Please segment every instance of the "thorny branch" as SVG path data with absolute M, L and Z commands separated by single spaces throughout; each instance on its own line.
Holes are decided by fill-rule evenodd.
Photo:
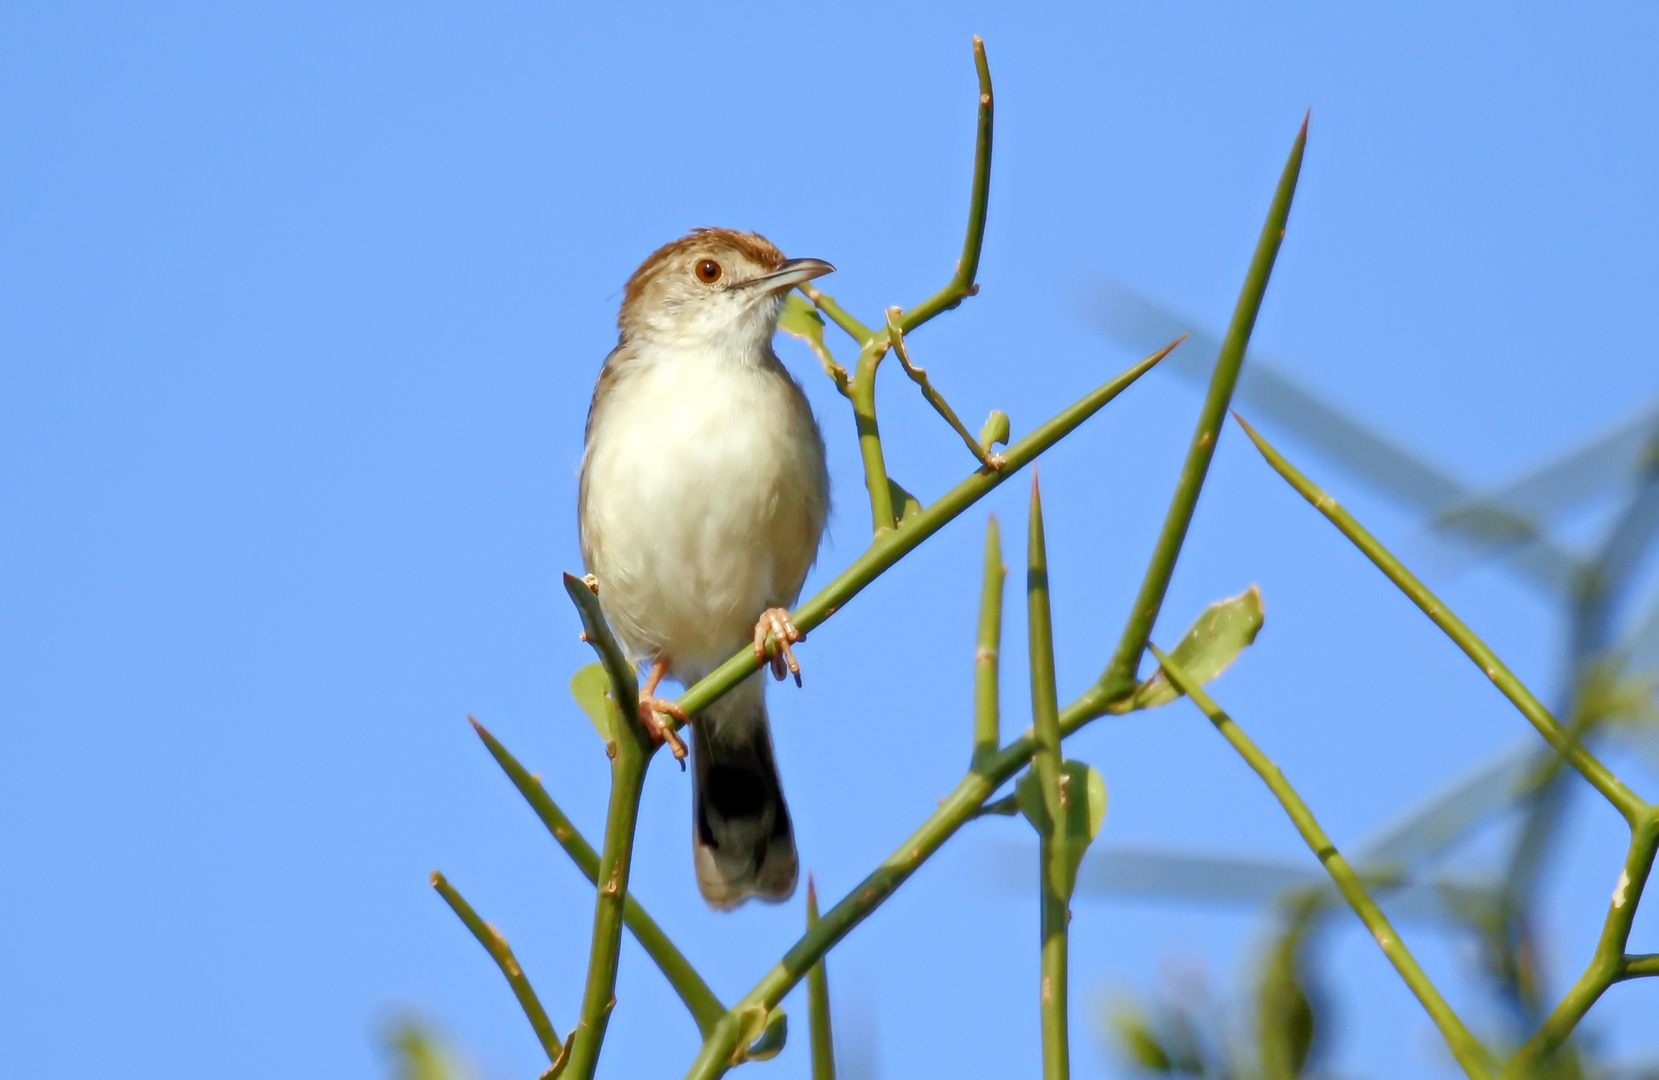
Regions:
M 999 749 L 998 662 L 1003 567 L 995 521 L 988 528 L 975 673 L 974 742 L 969 772 L 894 854 L 819 918 L 814 889 L 807 930 L 742 1000 L 727 1009 L 627 892 L 634 830 L 645 771 L 656 747 L 637 716 L 637 675 L 615 644 L 589 588 L 567 575 L 566 584 L 607 675 L 614 711 L 611 797 L 602 852 L 595 854 L 533 778 L 481 727 L 478 734 L 559 842 L 597 886 L 592 942 L 580 1014 L 568 1043 L 561 1045 L 505 942 L 436 874 L 433 882 L 502 969 L 554 1064 L 548 1075 L 593 1076 L 614 998 L 621 929 L 632 930 L 687 1004 L 705 1038 L 689 1077 L 712 1080 L 739 1063 L 776 1054 L 786 1035 L 781 998 L 810 976 L 815 1073 L 833 1074 L 823 958 L 970 819 L 1020 808 L 1013 796 L 992 802 L 1002 784 L 1032 768 L 1051 829 L 1044 832 L 1043 1005 L 1045 1077 L 1068 1076 L 1065 977 L 1067 838 L 1058 827 L 1070 797 L 1061 774 L 1060 741 L 1129 698 L 1201 492 L 1286 226 L 1306 142 L 1306 120 L 1287 160 L 1238 300 L 1166 518 L 1120 638 L 1101 676 L 1063 709 L 1055 697 L 1040 503 L 1033 485 L 1031 562 L 1028 577 L 1034 727 Z M 989 435 L 976 440 L 909 354 L 906 334 L 975 293 L 989 191 L 994 99 L 983 44 L 974 40 L 980 92 L 974 175 L 962 255 L 947 285 L 908 311 L 890 308 L 880 329 L 871 329 L 810 284 L 800 289 L 820 313 L 855 339 L 860 355 L 850 376 L 819 346 L 814 349 L 852 405 L 871 503 L 874 538 L 868 550 L 792 616 L 803 631 L 820 625 L 878 576 L 1107 404 L 1179 343 L 1179 339 L 1103 385 L 996 456 Z M 1633 836 L 1597 949 L 1583 975 L 1501 1074 L 1521 1078 L 1557 1050 L 1601 994 L 1620 980 L 1659 975 L 1659 955 L 1626 953 L 1630 928 L 1659 844 L 1659 811 L 1636 797 L 1550 715 L 1471 632 L 1357 524 L 1246 426 L 1246 431 L 1268 460 L 1459 644 L 1561 754 L 1625 815 Z M 1295 825 L 1431 1016 L 1470 1077 L 1490 1078 L 1494 1064 L 1418 966 L 1369 894 L 1279 771 L 1180 665 L 1153 648 L 1169 681 L 1190 696 L 1279 798 Z M 930 506 L 896 514 L 901 490 L 887 475 L 875 405 L 874 375 L 890 348 L 928 401 L 972 451 L 981 467 Z M 758 668 L 747 648 L 684 693 L 678 705 L 693 717 Z

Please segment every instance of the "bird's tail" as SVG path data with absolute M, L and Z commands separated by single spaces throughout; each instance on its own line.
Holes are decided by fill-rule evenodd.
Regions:
M 777 903 L 792 896 L 799 870 L 790 817 L 783 797 L 769 731 L 761 673 L 754 674 L 707 709 L 694 722 L 694 857 L 699 888 L 711 908 L 732 909 L 753 897 Z

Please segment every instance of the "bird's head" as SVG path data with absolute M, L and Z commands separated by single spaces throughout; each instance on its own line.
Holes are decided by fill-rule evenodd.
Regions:
M 746 355 L 767 345 L 774 333 L 789 288 L 833 271 L 829 262 L 807 258 L 787 259 L 777 247 L 758 234 L 718 228 L 699 229 L 658 249 L 629 277 L 618 319 L 623 342 L 705 348 Z

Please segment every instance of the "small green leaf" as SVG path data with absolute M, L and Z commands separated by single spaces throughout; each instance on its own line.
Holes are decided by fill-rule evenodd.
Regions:
M 787 1038 L 787 1016 L 781 1008 L 767 1010 L 764 1005 L 757 1003 L 742 1010 L 738 1015 L 739 1034 L 736 1048 L 733 1052 L 731 1064 L 736 1065 L 749 1061 L 766 1060 L 776 1056 L 785 1045 Z
M 985 424 L 979 434 L 978 441 L 981 448 L 988 455 L 994 446 L 1000 444 L 1007 446 L 1011 430 L 1008 415 L 1000 410 L 992 410 Z
M 1063 837 L 1067 847 L 1069 869 L 1065 891 L 1068 896 L 1075 885 L 1075 876 L 1086 849 L 1100 831 L 1107 810 L 1108 794 L 1103 776 L 1097 770 L 1083 762 L 1067 759 L 1061 765 L 1062 790 L 1065 796 L 1066 814 Z M 1049 832 L 1048 817 L 1036 771 L 1028 768 L 1015 785 L 1015 798 L 1019 808 L 1039 833 L 1045 835 Z
M 1178 665 L 1202 683 L 1207 684 L 1225 671 L 1245 648 L 1254 641 L 1263 623 L 1264 613 L 1259 587 L 1252 585 L 1240 595 L 1212 603 L 1194 623 L 1170 655 Z M 1140 684 L 1128 700 L 1112 708 L 1115 713 L 1162 706 L 1181 696 L 1160 669 Z
M 919 499 L 899 484 L 896 480 L 889 476 L 888 481 L 891 499 L 898 525 L 902 526 L 908 521 L 923 511 L 923 505 Z
M 782 1007 L 771 1011 L 767 1016 L 765 1026 L 760 1037 L 749 1045 L 746 1055 L 748 1061 L 763 1061 L 776 1057 L 786 1045 L 788 1029 L 787 1016 Z
M 786 298 L 783 310 L 778 323 L 778 329 L 806 342 L 815 349 L 822 347 L 825 324 L 821 316 L 813 305 L 800 294 L 792 291 Z
M 833 357 L 824 341 L 825 322 L 812 303 L 795 291 L 787 295 L 778 326 L 779 330 L 805 342 L 819 360 L 826 374 L 832 379 L 843 394 L 849 393 L 848 373 Z
M 1103 777 L 1098 770 L 1079 762 L 1067 761 L 1065 767 L 1069 772 L 1074 766 L 1083 771 L 1083 782 L 1086 795 L 1081 821 L 1068 830 L 1073 834 L 1073 839 L 1082 836 L 1084 845 L 1091 842 L 1098 836 L 1106 815 L 1108 804 L 1108 791 Z
M 615 722 L 620 719 L 618 707 L 611 696 L 609 678 L 602 664 L 595 662 L 580 668 L 571 678 L 569 686 L 572 697 L 588 717 L 601 738 L 608 747 L 614 744 Z
M 557 1059 L 540 1076 L 537 1080 L 558 1080 L 569 1062 L 577 1031 L 573 1028 L 567 1035 Z
M 1020 810 L 1035 830 L 1041 835 L 1046 835 L 1049 830 L 1049 821 L 1047 809 L 1042 794 L 1039 780 L 1034 768 L 1028 768 L 1021 775 L 1015 785 L 1014 797 Z

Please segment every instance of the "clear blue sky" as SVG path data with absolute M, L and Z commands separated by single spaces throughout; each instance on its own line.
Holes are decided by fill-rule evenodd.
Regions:
M 1224 324 L 1295 126 L 1313 108 L 1307 165 L 1256 343 L 1320 391 L 1474 483 L 1494 483 L 1630 415 L 1659 392 L 1658 16 L 1650 5 L 1289 7 L 1253 14 L 1220 5 L 659 5 L 82 5 L 65 2 L 0 8 L 0 567 L 0 1037 L 8 1076 L 374 1077 L 383 1018 L 408 1006 L 436 1020 L 492 1077 L 531 1076 L 539 1051 L 498 974 L 425 883 L 437 865 L 510 937 L 563 1031 L 578 1003 L 592 898 L 465 727 L 476 712 L 592 831 L 602 819 L 606 760 L 563 687 L 587 655 L 557 575 L 579 567 L 573 512 L 582 421 L 625 277 L 653 247 L 697 224 L 741 226 L 841 268 L 826 286 L 868 319 L 941 284 L 958 252 L 974 129 L 970 34 L 986 38 L 997 86 L 996 169 L 979 296 L 915 337 L 917 357 L 973 423 L 997 406 L 1023 431 L 1131 360 L 1089 325 L 1090 284 L 1113 274 L 1215 329 Z M 1261 583 L 1267 629 L 1215 691 L 1289 773 L 1339 844 L 1355 841 L 1527 729 L 1473 668 L 1228 431 L 1158 633 L 1169 642 L 1207 601 Z M 1023 477 L 859 598 L 805 646 L 806 688 L 772 691 L 779 753 L 806 863 L 834 899 L 884 856 L 959 778 L 968 750 L 972 616 L 984 508 L 999 511 L 1022 558 Z M 1037 1051 L 1035 899 L 996 888 L 987 868 L 1024 827 L 1000 819 L 971 827 L 831 959 L 845 1027 L 861 1029 L 887 1076 L 1033 1074 Z M 1199 400 L 1190 385 L 1162 372 L 1129 393 L 1043 464 L 1063 697 L 1087 684 L 1107 655 L 1159 522 Z M 1299 857 L 1304 851 L 1278 808 L 1190 706 L 1093 727 L 1070 750 L 1102 769 L 1113 794 L 1103 842 Z M 1200 965 L 1230 991 L 1264 924 L 1250 913 L 1081 899 L 1073 923 L 1078 1076 L 1117 1075 L 1089 1020 L 1110 992 L 1154 989 L 1168 965 Z M 799 932 L 801 904 L 710 914 L 692 883 L 686 777 L 658 766 L 643 804 L 636 891 L 726 997 L 738 997 Z M 1335 1062 L 1370 1077 L 1445 1074 L 1430 1025 L 1362 934 L 1345 928 L 1334 956 Z M 1547 911 L 1556 984 L 1587 958 L 1624 842 L 1612 814 L 1581 799 Z M 604 1075 L 679 1075 L 696 1035 L 658 975 L 628 946 Z M 1551 607 L 1498 572 L 1445 580 L 1445 594 L 1524 676 L 1551 690 L 1560 632 Z M 813 398 L 830 446 L 837 507 L 815 582 L 856 556 L 868 528 L 849 415 L 803 348 L 780 346 Z M 926 500 L 966 471 L 962 449 L 891 370 L 882 385 L 892 471 Z M 1618 986 L 1593 1016 L 1622 1051 L 1653 1050 L 1659 984 Z M 1390 541 L 1409 537 L 1413 521 L 1286 437 L 1282 443 Z M 1007 729 L 1025 725 L 1021 636 L 1008 634 Z M 1424 961 L 1457 986 L 1458 948 L 1416 929 Z M 805 1033 L 759 1075 L 806 1076 Z M 1632 946 L 1659 949 L 1659 918 L 1648 912 Z M 1616 758 L 1650 797 L 1654 776 Z

